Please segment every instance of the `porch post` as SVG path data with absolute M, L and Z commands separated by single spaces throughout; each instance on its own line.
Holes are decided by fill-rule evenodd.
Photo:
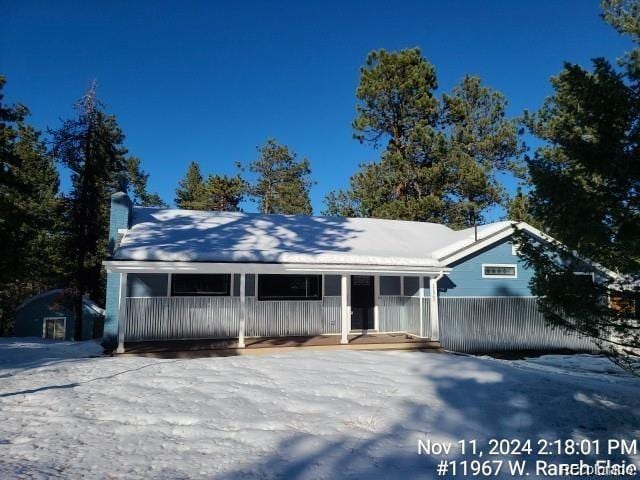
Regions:
M 439 321 L 438 298 L 437 283 L 442 276 L 441 274 L 436 277 L 430 277 L 429 287 L 430 289 L 430 322 L 431 326 L 430 339 L 433 340 L 439 340 Z
M 240 314 L 239 336 L 238 343 L 238 348 L 245 348 L 245 334 L 246 312 L 246 274 L 242 272 L 240 279 L 240 301 L 241 305 Z
M 341 311 L 342 315 L 341 330 L 341 344 L 348 344 L 349 316 L 348 293 L 348 275 L 341 275 Z
M 419 309 L 420 327 L 419 329 L 420 337 L 425 337 L 424 326 L 424 307 L 423 303 L 424 295 L 424 276 L 421 275 L 419 278 Z
M 115 353 L 125 353 L 124 344 L 124 336 L 126 309 L 127 276 L 127 273 L 121 273 L 120 276 L 119 308 L 118 319 L 118 345 Z
M 374 329 L 379 332 L 379 307 L 380 285 L 380 279 L 379 275 L 375 275 L 374 278 Z

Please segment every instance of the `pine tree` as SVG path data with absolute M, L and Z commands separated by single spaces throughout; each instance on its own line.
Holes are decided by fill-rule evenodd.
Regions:
M 167 205 L 160 197 L 157 193 L 150 193 L 147 186 L 150 175 L 141 168 L 141 159 L 131 156 L 126 159 L 126 179 L 127 189 L 131 194 L 134 205 L 146 207 L 166 207 Z
M 507 201 L 507 219 L 512 221 L 525 222 L 533 226 L 538 226 L 539 224 L 533 216 L 531 212 L 531 203 L 529 197 L 529 195 L 523 192 L 521 187 L 518 187 L 515 195 Z
M 532 285 L 534 293 L 541 297 L 541 306 L 547 320 L 553 324 L 585 334 L 601 341 L 604 348 L 616 353 L 640 347 L 640 337 L 636 320 L 629 318 L 628 312 L 611 307 L 603 299 L 607 294 L 619 290 L 621 296 L 634 295 L 632 284 L 640 285 L 640 100 L 640 78 L 637 61 L 640 57 L 640 3 L 636 1 L 611 1 L 603 2 L 605 19 L 622 33 L 629 34 L 637 47 L 620 61 L 621 68 L 616 68 L 603 58 L 594 59 L 591 71 L 569 62 L 552 80 L 553 94 L 536 114 L 527 116 L 527 124 L 533 133 L 545 142 L 528 162 L 529 172 L 534 188 L 530 196 L 531 212 L 547 232 L 567 246 L 567 251 L 523 237 L 521 252 L 535 269 Z M 593 283 L 577 282 L 574 273 L 584 267 L 570 255 L 571 250 L 623 274 L 622 287 L 602 278 Z
M 505 118 L 506 100 L 501 94 L 483 86 L 477 77 L 466 76 L 458 86 L 440 102 L 434 95 L 437 84 L 435 70 L 417 48 L 397 52 L 375 51 L 370 53 L 363 68 L 357 93 L 356 118 L 353 123 L 356 139 L 377 147 L 386 144 L 378 162 L 363 164 L 351 178 L 348 190 L 329 193 L 326 199 L 326 214 L 389 218 L 444 223 L 454 227 L 469 226 L 481 219 L 482 211 L 501 202 L 503 192 L 496 175 L 503 170 L 519 174 L 518 161 L 523 148 L 518 139 L 519 132 L 515 121 Z
M 244 197 L 247 187 L 244 180 L 238 175 L 231 177 L 224 175 L 210 175 L 207 179 L 205 187 L 206 195 L 206 209 L 217 211 L 240 211 L 240 204 Z
M 296 155 L 286 146 L 278 144 L 275 139 L 269 139 L 264 145 L 258 148 L 259 158 L 249 164 L 249 170 L 258 176 L 250 187 L 250 192 L 259 204 L 259 208 L 262 213 L 293 214 L 311 215 L 312 209 L 309 195 L 312 184 L 310 165 L 308 159 L 297 160 Z
M 0 174 L 0 242 L 3 246 L 0 261 L 0 333 L 8 333 L 11 327 L 16 306 L 30 295 L 58 285 L 64 273 L 64 264 L 62 252 L 61 203 L 58 194 L 58 175 L 53 162 L 39 133 L 24 122 L 28 113 L 25 107 L 2 106 L 0 93 L 0 148 L 2 152 Z M 0 91 L 4 85 L 4 79 L 0 77 Z
M 71 171 L 72 190 L 66 199 L 68 206 L 68 248 L 74 263 L 70 282 L 73 290 L 73 301 L 76 319 L 82 319 L 82 297 L 85 293 L 100 302 L 104 296 L 104 281 L 102 262 L 107 253 L 108 231 L 108 210 L 110 194 L 124 189 L 123 180 L 126 176 L 124 136 L 118 125 L 115 117 L 106 113 L 97 98 L 94 84 L 76 105 L 77 117 L 64 121 L 59 129 L 51 132 L 53 141 L 53 153 L 56 159 Z M 78 341 L 82 337 L 82 321 L 75 321 L 75 337 Z
M 506 118 L 507 99 L 502 94 L 483 85 L 480 78 L 466 75 L 458 85 L 454 87 L 450 95 L 443 95 L 442 116 L 441 121 L 447 131 L 446 162 L 450 169 L 452 183 L 451 190 L 457 201 L 455 206 L 458 212 L 468 212 L 468 219 L 460 219 L 457 223 L 467 226 L 482 220 L 481 213 L 490 207 L 498 205 L 506 193 L 497 178 L 498 172 L 509 172 L 521 177 L 524 173 L 524 167 L 521 162 L 521 155 L 525 150 L 523 145 L 519 140 L 519 129 L 516 121 Z
M 189 165 L 184 178 L 179 181 L 179 185 L 176 191 L 175 203 L 179 208 L 197 210 L 207 210 L 206 199 L 206 188 L 199 164 L 192 161 Z

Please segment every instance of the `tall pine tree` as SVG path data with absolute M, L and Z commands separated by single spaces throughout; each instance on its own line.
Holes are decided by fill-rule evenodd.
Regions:
M 127 185 L 127 189 L 131 195 L 134 205 L 146 207 L 166 207 L 167 205 L 157 193 L 152 193 L 148 192 L 148 185 L 149 174 L 142 169 L 140 159 L 131 155 L 126 160 L 126 177 L 125 182 Z
M 205 198 L 206 196 L 206 189 L 204 179 L 199 164 L 193 161 L 189 165 L 184 178 L 180 180 L 176 191 L 175 202 L 179 209 L 206 210 Z
M 247 190 L 246 183 L 239 174 L 234 176 L 220 175 L 209 175 L 205 181 L 199 165 L 195 162 L 191 162 L 183 179 L 180 180 L 176 193 L 175 202 L 179 208 L 196 210 L 215 211 L 240 211 L 240 204 L 243 200 Z
M 39 132 L 25 123 L 28 110 L 21 106 L 8 106 L 3 104 L 1 91 L 5 83 L 4 77 L 0 77 L 0 173 L 0 243 L 3 247 L 0 262 L 0 334 L 7 334 L 13 322 L 15 307 L 28 296 L 45 289 L 60 285 L 63 272 L 61 203 L 58 194 L 58 174 Z
M 240 204 L 244 198 L 247 188 L 245 181 L 238 175 L 232 177 L 224 175 L 209 175 L 205 185 L 207 210 L 224 211 L 240 211 Z
M 350 187 L 345 191 L 331 192 L 326 199 L 326 214 L 390 218 L 443 223 L 456 227 L 468 226 L 481 219 L 482 211 L 501 202 L 503 192 L 496 175 L 503 170 L 519 174 L 518 162 L 522 149 L 515 121 L 505 117 L 506 99 L 500 94 L 483 85 L 477 77 L 466 76 L 441 102 L 434 95 L 437 84 L 435 70 L 417 48 L 397 52 L 375 51 L 370 53 L 361 72 L 360 82 L 357 92 L 356 118 L 353 123 L 356 138 L 375 147 L 384 147 L 379 161 L 362 165 L 350 181 Z
M 306 158 L 298 160 L 296 154 L 286 146 L 278 144 L 275 139 L 269 139 L 264 145 L 258 148 L 259 158 L 249 164 L 249 170 L 254 173 L 257 177 L 250 187 L 251 195 L 257 200 L 261 213 L 294 214 L 311 215 L 312 211 L 310 196 L 310 190 L 312 185 L 310 163 Z
M 104 296 L 104 280 L 102 262 L 107 253 L 109 197 L 113 192 L 124 189 L 123 180 L 126 176 L 125 149 L 123 145 L 124 136 L 117 123 L 115 116 L 106 113 L 96 96 L 95 83 L 75 106 L 77 114 L 75 118 L 64 121 L 60 128 L 52 132 L 53 152 L 56 159 L 71 171 L 72 188 L 66 199 L 68 206 L 68 250 L 72 255 L 73 261 L 70 283 L 73 290 L 73 301 L 76 319 L 82 319 L 82 295 L 87 294 L 101 302 Z M 75 321 L 75 336 L 77 340 L 82 338 L 82 321 Z
M 615 353 L 630 352 L 640 347 L 640 332 L 630 309 L 613 307 L 621 303 L 602 301 L 607 294 L 618 292 L 621 297 L 638 295 L 640 287 L 640 80 L 638 65 L 640 54 L 640 2 L 611 0 L 603 2 L 605 19 L 621 32 L 630 36 L 636 47 L 620 61 L 619 69 L 603 58 L 594 59 L 591 70 L 567 62 L 563 70 L 551 80 L 553 92 L 536 114 L 528 116 L 527 123 L 532 132 L 545 142 L 528 162 L 529 172 L 534 188 L 529 199 L 531 212 L 546 231 L 566 245 L 566 251 L 523 237 L 521 250 L 536 272 L 532 282 L 533 292 L 540 296 L 542 309 L 548 321 L 567 329 L 577 331 L 599 340 L 605 349 Z M 594 282 L 577 282 L 575 272 L 585 268 L 570 255 L 571 250 L 623 274 L 619 285 L 604 278 Z

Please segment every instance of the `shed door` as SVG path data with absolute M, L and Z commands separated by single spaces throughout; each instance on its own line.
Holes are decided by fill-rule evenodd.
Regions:
M 47 339 L 56 340 L 65 340 L 65 331 L 66 317 L 50 317 L 43 319 L 43 338 Z

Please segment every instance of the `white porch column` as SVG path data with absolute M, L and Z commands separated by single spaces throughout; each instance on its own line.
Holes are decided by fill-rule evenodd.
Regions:
M 379 332 L 379 308 L 380 286 L 380 276 L 375 274 L 374 279 L 374 329 Z
M 341 277 L 341 311 L 342 315 L 341 330 L 341 344 L 348 344 L 348 334 L 350 322 L 350 315 L 348 297 L 348 282 L 349 276 L 343 274 Z
M 240 301 L 241 305 L 240 314 L 239 336 L 238 343 L 238 348 L 245 348 L 245 335 L 246 313 L 246 274 L 242 272 L 240 279 Z
M 437 286 L 438 280 L 442 277 L 442 273 L 436 277 L 430 277 L 429 285 L 430 291 L 430 317 L 431 331 L 429 336 L 431 340 L 439 340 L 439 322 L 438 299 L 438 295 Z
M 421 337 L 425 337 L 424 326 L 424 307 L 423 303 L 424 295 L 424 276 L 421 275 L 419 278 L 419 309 L 420 327 L 419 332 Z
M 127 273 L 121 273 L 120 276 L 119 308 L 118 317 L 118 345 L 115 353 L 125 353 L 124 344 L 124 335 L 126 312 L 126 305 L 127 283 Z

